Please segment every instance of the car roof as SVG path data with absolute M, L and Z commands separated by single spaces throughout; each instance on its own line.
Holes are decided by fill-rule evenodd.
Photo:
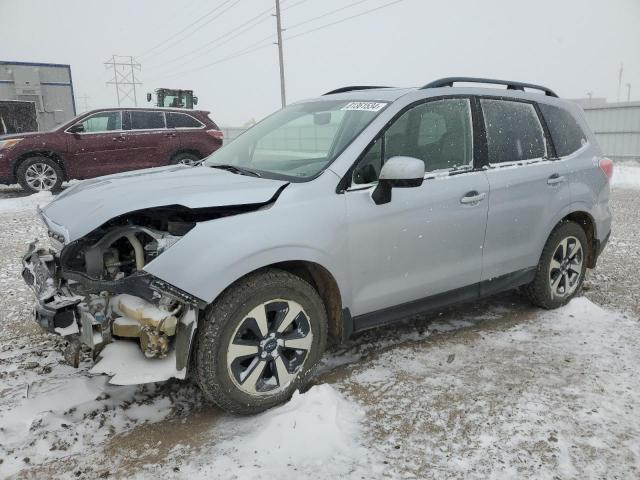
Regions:
M 391 87 L 369 87 L 365 86 L 345 87 L 329 92 L 312 100 L 328 100 L 326 99 L 365 101 L 395 101 L 403 96 L 412 92 L 422 92 L 424 98 L 457 95 L 468 95 L 502 97 L 512 98 L 554 104 L 565 104 L 569 103 L 559 99 L 553 91 L 544 86 L 512 81 L 465 77 L 450 77 L 434 81 L 422 87 L 403 88 Z M 484 84 L 482 86 L 453 86 L 456 82 Z M 497 87 L 487 87 L 487 83 L 501 85 Z M 536 89 L 534 91 L 524 89 Z
M 118 111 L 122 110 L 133 111 L 157 111 L 164 112 L 189 113 L 206 114 L 210 113 L 209 111 L 190 109 L 170 107 L 109 107 L 107 108 L 99 108 L 91 110 L 84 113 L 93 113 L 105 111 Z

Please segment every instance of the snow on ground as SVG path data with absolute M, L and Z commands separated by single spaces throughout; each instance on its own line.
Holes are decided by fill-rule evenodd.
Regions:
M 27 212 L 35 211 L 38 206 L 43 207 L 49 203 L 54 198 L 50 192 L 39 192 L 39 193 L 26 196 L 22 196 L 14 198 L 4 199 L 0 200 L 0 213 Z
M 627 188 L 640 189 L 640 166 L 636 163 L 624 163 L 618 164 L 617 162 L 614 166 L 614 173 L 611 182 L 612 187 L 617 188 Z
M 241 418 L 229 416 L 224 418 L 211 433 L 210 441 L 195 454 L 188 446 L 177 447 L 171 455 L 185 460 L 180 469 L 179 478 L 200 479 L 234 479 L 238 478 L 255 479 L 334 478 L 357 479 L 378 477 L 382 470 L 382 462 L 372 456 L 363 444 L 364 411 L 353 401 L 346 400 L 329 384 L 314 386 L 304 394 L 296 393 L 288 403 L 256 416 Z M 137 474 L 139 479 L 162 477 L 164 468 L 160 466 L 147 466 L 143 473 Z
M 474 304 L 457 306 L 389 328 L 368 332 L 325 354 L 316 385 L 287 404 L 251 418 L 232 416 L 204 403 L 200 393 L 191 382 L 172 381 L 138 386 L 107 385 L 106 377 L 89 375 L 93 360 L 85 356 L 77 370 L 63 363 L 63 339 L 42 333 L 31 319 L 32 295 L 20 279 L 19 258 L 29 240 L 47 235 L 32 211 L 16 208 L 0 210 L 0 365 L 0 478 L 221 478 L 439 478 L 640 478 L 640 379 L 637 367 L 640 361 L 640 235 L 636 226 L 640 220 L 640 197 L 634 189 L 615 189 L 611 192 L 615 226 L 610 244 L 586 284 L 586 298 L 578 298 L 565 308 L 550 313 L 532 307 L 513 292 Z

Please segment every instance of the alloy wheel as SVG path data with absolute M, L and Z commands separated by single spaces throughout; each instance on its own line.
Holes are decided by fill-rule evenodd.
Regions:
M 582 274 L 582 266 L 584 258 L 583 250 L 581 242 L 575 236 L 569 236 L 562 240 L 558 245 L 551 258 L 549 272 L 549 282 L 552 297 L 557 297 L 564 298 L 574 293 L 580 282 L 580 278 Z
M 189 157 L 180 160 L 178 163 L 179 164 L 190 166 L 196 166 L 200 164 L 202 160 Z
M 250 395 L 272 395 L 281 392 L 287 388 L 301 370 L 312 346 L 313 335 L 309 318 L 302 306 L 295 301 L 278 299 L 260 304 L 250 311 L 239 323 L 232 336 L 227 351 L 227 365 L 230 376 L 239 389 Z
M 46 163 L 42 162 L 31 164 L 25 171 L 25 180 L 29 187 L 36 191 L 47 191 L 52 189 L 58 180 L 57 174 L 54 168 Z

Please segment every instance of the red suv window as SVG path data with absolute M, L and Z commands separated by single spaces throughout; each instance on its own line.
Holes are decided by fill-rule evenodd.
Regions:
M 165 128 L 164 112 L 146 111 L 130 111 L 131 125 L 131 129 L 137 130 L 142 129 L 161 129 Z

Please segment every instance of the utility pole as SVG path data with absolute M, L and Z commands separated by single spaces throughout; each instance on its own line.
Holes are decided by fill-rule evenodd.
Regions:
M 277 35 L 277 41 L 279 57 L 280 84 L 281 94 L 281 101 L 283 109 L 286 105 L 285 84 L 284 62 L 283 57 L 282 28 L 281 21 L 280 0 L 275 0 L 276 13 Z
M 622 83 L 623 67 L 623 63 L 621 62 L 618 78 L 617 100 L 619 103 L 620 99 L 621 89 Z
M 113 70 L 113 77 L 110 81 L 106 82 L 109 85 L 115 85 L 118 107 L 127 99 L 133 102 L 134 106 L 137 106 L 137 94 L 136 89 L 137 85 L 142 85 L 142 83 L 136 80 L 135 71 L 141 71 L 141 63 L 135 63 L 132 56 L 124 56 L 112 55 L 111 59 L 104 63 L 105 67 Z

